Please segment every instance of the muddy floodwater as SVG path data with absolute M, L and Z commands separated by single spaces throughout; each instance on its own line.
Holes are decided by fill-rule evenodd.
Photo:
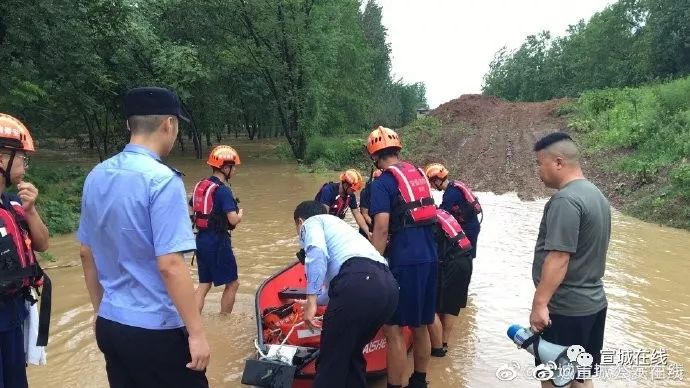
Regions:
M 690 368 L 690 233 L 649 224 L 614 212 L 612 236 L 604 281 L 609 301 L 604 348 L 618 353 L 629 365 L 608 373 L 610 380 L 596 385 L 619 387 L 689 386 L 688 371 L 677 368 Z M 485 211 L 467 309 L 463 309 L 447 357 L 432 359 L 428 375 L 431 387 L 538 387 L 532 376 L 533 358 L 525 351 L 516 348 L 504 333 L 512 322 L 527 325 L 534 287 L 531 278 L 532 254 L 544 201 L 523 202 L 513 194 L 478 193 Z M 293 260 L 297 245 L 291 214 L 296 204 L 305 199 L 311 199 L 327 177 L 300 172 L 297 167 L 265 156 L 271 152 L 271 145 L 242 141 L 235 144 L 241 153 L 242 165 L 231 184 L 245 215 L 232 240 L 238 262 L 241 285 L 234 313 L 228 317 L 218 316 L 221 288 L 212 289 L 203 314 L 206 331 L 213 352 L 207 374 L 212 387 L 239 387 L 245 358 L 253 357 L 256 328 L 253 307 L 254 293 L 261 282 Z M 96 345 L 92 329 L 93 313 L 85 287 L 74 234 L 52 238 L 50 252 L 58 261 L 45 264 L 53 282 L 53 310 L 47 366 L 28 368 L 30 387 L 108 387 L 104 361 Z M 184 155 L 171 157 L 170 163 L 184 172 L 187 191 L 190 195 L 194 184 L 210 172 L 203 162 Z M 650 364 L 644 358 L 628 359 L 633 353 L 656 354 L 656 366 L 639 366 L 634 364 Z M 385 388 L 385 381 L 375 381 L 372 386 Z M 189 268 L 196 281 L 196 267 Z

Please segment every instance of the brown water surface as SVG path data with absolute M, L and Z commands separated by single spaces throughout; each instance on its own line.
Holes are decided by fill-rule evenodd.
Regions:
M 463 310 L 447 358 L 432 359 L 428 378 L 432 387 L 498 387 L 503 386 L 536 387 L 537 383 L 528 375 L 534 360 L 528 353 L 515 347 L 504 332 L 512 322 L 527 325 L 533 292 L 531 273 L 532 254 L 544 201 L 522 202 L 513 194 L 499 195 L 479 193 L 485 212 L 467 309 Z M 241 154 L 242 164 L 231 185 L 245 213 L 244 221 L 233 234 L 233 244 L 238 262 L 241 284 L 235 310 L 230 317 L 218 316 L 221 288 L 212 290 L 203 314 L 206 331 L 212 347 L 212 356 L 208 376 L 212 387 L 238 387 L 245 359 L 254 355 L 255 322 L 253 310 L 254 291 L 262 281 L 292 261 L 297 247 L 292 212 L 297 202 L 312 198 L 327 177 L 299 172 L 297 167 L 270 157 L 274 149 L 270 144 L 241 141 L 235 144 Z M 690 233 L 649 224 L 615 213 L 605 281 L 609 304 L 606 326 L 605 348 L 643 349 L 650 351 L 664 348 L 668 354 L 668 361 L 690 366 Z M 63 387 L 108 387 L 103 358 L 96 345 L 92 330 L 93 314 L 84 283 L 74 234 L 53 238 L 49 252 L 59 259 L 46 265 L 53 281 L 53 312 L 47 366 L 28 368 L 30 386 Z M 171 163 L 185 173 L 185 183 L 189 194 L 197 181 L 210 172 L 204 163 L 184 154 L 170 158 Z M 621 387 L 687 386 L 687 381 L 655 380 L 648 373 L 644 378 L 626 379 L 622 378 L 597 385 Z M 516 371 L 516 377 L 504 382 L 497 378 L 497 370 L 501 369 L 501 376 L 512 377 L 509 367 Z M 385 383 L 379 380 L 373 386 L 385 388 Z M 196 279 L 196 267 L 190 269 Z

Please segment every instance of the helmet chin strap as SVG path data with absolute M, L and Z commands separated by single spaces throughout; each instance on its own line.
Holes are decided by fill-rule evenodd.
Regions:
M 221 172 L 223 175 L 225 179 L 225 182 L 228 182 L 231 176 L 232 172 L 232 167 L 235 166 L 231 164 L 230 167 L 230 172 L 226 174 L 221 167 Z M 223 167 L 225 167 L 224 165 Z
M 5 179 L 5 186 L 6 188 L 11 186 L 12 185 L 11 178 L 11 174 L 10 174 L 12 167 L 16 154 L 16 150 L 12 150 L 7 167 L 6 169 L 0 167 L 0 171 Z
M 375 155 L 373 160 L 373 164 L 375 168 L 376 169 L 380 169 L 380 166 L 379 168 L 378 164 L 381 158 L 377 155 Z

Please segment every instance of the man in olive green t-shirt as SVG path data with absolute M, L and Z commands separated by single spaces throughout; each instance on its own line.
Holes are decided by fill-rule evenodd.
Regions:
M 558 190 L 545 205 L 535 249 L 532 276 L 536 287 L 530 318 L 530 324 L 533 331 L 539 332 L 543 331 L 542 338 L 550 342 L 565 346 L 580 345 L 594 357 L 592 368 L 600 362 L 600 352 L 602 348 L 607 305 L 602 279 L 604 275 L 606 258 L 611 228 L 611 218 L 609 202 L 597 187 L 585 178 L 579 164 L 579 151 L 569 135 L 559 132 L 545 136 L 535 144 L 540 178 L 547 187 Z M 590 379 L 573 382 L 573 387 L 593 387 Z

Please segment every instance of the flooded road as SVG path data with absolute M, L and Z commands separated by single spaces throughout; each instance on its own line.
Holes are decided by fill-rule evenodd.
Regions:
M 447 358 L 432 359 L 428 378 L 431 387 L 536 387 L 538 382 L 526 376 L 534 359 L 525 351 L 516 348 L 505 334 L 509 324 L 518 323 L 527 326 L 534 287 L 531 278 L 532 253 L 545 200 L 524 203 L 511 194 L 478 193 L 485 211 L 467 309 L 463 309 Z M 212 387 L 239 387 L 245 358 L 253 357 L 253 341 L 256 331 L 253 309 L 254 292 L 263 280 L 293 260 L 297 245 L 291 213 L 298 202 L 312 198 L 325 179 L 338 177 L 302 173 L 296 166 L 267 157 L 272 153 L 272 145 L 243 141 L 229 143 L 237 147 L 243 163 L 231 184 L 245 214 L 242 224 L 233 233 L 233 243 L 238 263 L 241 284 L 235 310 L 230 317 L 218 317 L 221 288 L 212 289 L 202 315 L 213 353 L 207 375 Z M 668 361 L 690 367 L 690 233 L 643 223 L 615 212 L 605 282 L 609 303 L 604 349 L 642 349 L 648 351 L 666 349 Z M 28 368 L 30 386 L 53 387 L 108 387 L 102 354 L 96 346 L 92 329 L 93 313 L 85 287 L 74 234 L 53 238 L 49 252 L 59 260 L 45 265 L 53 281 L 53 311 L 47 366 Z M 672 381 L 666 370 L 663 380 L 650 375 L 628 379 L 621 375 L 616 380 L 597 384 L 601 386 L 627 387 L 688 386 L 688 381 Z M 171 164 L 185 172 L 185 183 L 189 194 L 197 181 L 210 172 L 204 163 L 188 155 L 171 157 Z M 384 381 L 376 381 L 372 386 L 385 387 Z M 196 267 L 190 268 L 196 281 Z M 497 379 L 498 369 L 501 376 L 508 381 Z

